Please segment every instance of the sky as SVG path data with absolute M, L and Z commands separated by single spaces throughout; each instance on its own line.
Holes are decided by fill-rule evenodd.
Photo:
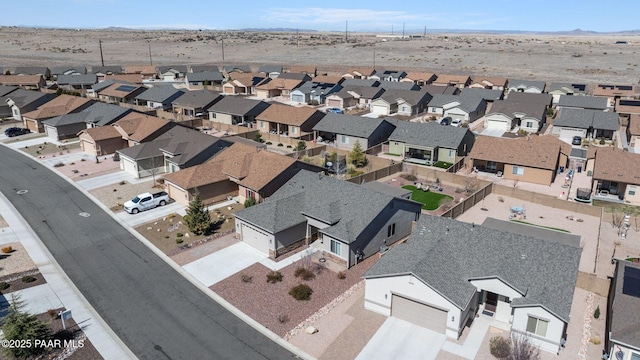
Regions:
M 577 29 L 604 32 L 614 32 L 640 29 L 637 15 L 640 11 L 640 1 L 634 0 L 601 1 L 591 0 L 457 0 L 359 1 L 331 0 L 315 1 L 269 1 L 243 0 L 239 1 L 183 0 L 3 0 L 0 25 L 75 28 L 90 28 L 123 27 L 143 29 L 171 28 L 229 30 L 252 28 L 295 28 L 325 31 L 344 31 L 347 25 L 349 31 L 402 32 L 403 25 L 406 33 L 421 33 L 426 29 L 443 29 L 518 31 L 569 31 Z

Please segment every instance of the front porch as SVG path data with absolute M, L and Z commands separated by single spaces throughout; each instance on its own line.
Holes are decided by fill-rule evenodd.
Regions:
M 404 161 L 414 163 L 432 166 L 434 164 L 438 161 L 437 156 L 437 152 L 432 148 L 421 148 L 405 146 Z

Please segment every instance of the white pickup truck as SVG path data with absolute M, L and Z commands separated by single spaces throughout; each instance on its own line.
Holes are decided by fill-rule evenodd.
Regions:
M 124 207 L 125 211 L 131 214 L 137 214 L 138 212 L 154 208 L 158 206 L 164 206 L 169 200 L 168 194 L 163 191 L 152 194 L 150 193 L 143 193 L 138 195 L 131 200 L 125 202 Z

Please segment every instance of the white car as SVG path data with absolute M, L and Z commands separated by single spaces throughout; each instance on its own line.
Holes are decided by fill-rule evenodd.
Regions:
M 458 127 L 460 127 L 462 123 L 462 120 L 458 119 L 453 119 L 451 122 L 451 126 Z

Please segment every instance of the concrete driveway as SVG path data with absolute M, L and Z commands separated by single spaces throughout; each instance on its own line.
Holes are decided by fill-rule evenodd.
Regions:
M 183 268 L 204 285 L 208 287 L 258 262 L 267 258 L 267 255 L 262 253 L 243 242 L 239 242 L 183 266 Z
M 438 333 L 393 317 L 389 317 L 383 324 L 359 354 L 356 360 L 366 360 L 370 359 L 385 360 L 397 359 L 408 360 L 423 360 L 436 359 L 446 339 L 446 335 Z
M 500 129 L 486 128 L 488 129 L 483 130 L 480 134 L 485 136 L 500 137 L 505 133 L 505 131 Z
M 116 217 L 124 223 L 130 227 L 134 227 L 150 222 L 168 215 L 179 211 L 184 208 L 184 205 L 176 202 L 163 206 L 159 206 L 155 208 L 141 212 L 137 214 L 130 214 L 125 211 L 123 211 L 116 213 Z

